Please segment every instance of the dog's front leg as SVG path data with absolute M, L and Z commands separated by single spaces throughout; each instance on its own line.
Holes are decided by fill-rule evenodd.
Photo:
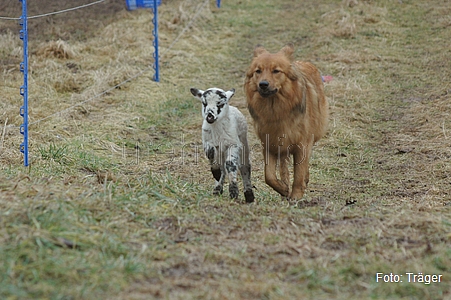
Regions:
M 284 197 L 287 197 L 289 193 L 289 185 L 284 182 L 278 179 L 277 180 L 276 169 L 278 157 L 278 156 L 279 155 L 270 153 L 271 152 L 264 151 L 265 167 L 265 182 L 281 195 Z M 285 179 L 287 178 L 282 178 Z
M 289 157 L 286 156 L 286 154 L 280 157 L 280 166 L 279 168 L 281 180 L 285 185 L 289 186 L 290 184 L 290 178 L 289 180 L 290 175 L 289 173 L 288 166 L 289 160 L 288 162 Z

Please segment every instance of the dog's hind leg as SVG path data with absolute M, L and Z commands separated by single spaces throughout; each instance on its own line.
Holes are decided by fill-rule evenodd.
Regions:
M 309 181 L 309 160 L 313 145 L 313 138 L 307 143 L 307 147 L 303 146 L 299 147 L 298 150 L 293 153 L 294 173 L 294 178 L 293 182 L 292 191 L 290 195 L 290 200 L 300 200 L 303 196 Z
M 278 179 L 277 178 L 276 173 L 277 159 L 278 159 L 277 155 L 272 154 L 270 153 L 266 153 L 266 151 L 264 151 L 265 167 L 265 182 L 281 195 L 286 198 L 289 194 L 289 185 L 284 182 Z

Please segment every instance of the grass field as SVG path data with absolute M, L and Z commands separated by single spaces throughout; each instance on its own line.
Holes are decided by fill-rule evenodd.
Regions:
M 22 75 L 19 71 L 22 50 L 16 22 L 0 20 L 0 75 L 2 80 L 0 110 L 0 299 L 451 299 L 451 118 L 451 46 L 451 2 L 447 0 L 420 1 L 308 0 L 226 0 L 218 10 L 213 1 L 178 0 L 164 1 L 160 7 L 161 83 L 152 82 L 152 15 L 149 10 L 126 11 L 123 1 L 111 0 L 90 8 L 55 16 L 30 20 L 30 167 L 23 167 L 19 135 Z M 249 129 L 256 203 L 245 205 L 242 193 L 237 201 L 211 195 L 214 182 L 201 146 L 201 104 L 189 93 L 189 87 L 234 89 L 238 90 L 232 101 L 253 123 L 247 111 L 242 85 L 255 45 L 261 44 L 274 53 L 290 41 L 296 46 L 295 58 L 314 62 L 324 73 L 335 78 L 325 88 L 331 110 L 329 133 L 315 146 L 310 171 L 310 182 L 301 207 L 290 206 L 264 183 L 261 148 L 251 125 Z M 48 6 L 30 3 L 30 15 L 86 4 L 90 1 L 49 1 Z M 18 1 L 4 0 L 0 2 L 1 15 L 16 17 L 21 13 Z

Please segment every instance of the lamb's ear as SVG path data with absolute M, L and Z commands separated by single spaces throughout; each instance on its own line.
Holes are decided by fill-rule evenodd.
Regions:
M 294 47 L 293 44 L 290 43 L 283 47 L 280 51 L 282 53 L 291 61 L 293 60 Z
M 227 101 L 228 101 L 232 98 L 235 93 L 235 89 L 233 88 L 230 90 L 225 92 L 227 97 Z
M 203 96 L 204 91 L 200 90 L 196 88 L 191 88 L 190 91 L 193 96 L 200 100 L 201 100 L 202 94 Z
M 264 53 L 265 53 L 269 52 L 261 45 L 257 45 L 254 49 L 253 55 L 255 56 L 253 57 L 256 57 Z

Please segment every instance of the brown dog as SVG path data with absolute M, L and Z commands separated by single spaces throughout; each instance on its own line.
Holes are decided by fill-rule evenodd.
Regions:
M 244 86 L 249 111 L 254 121 L 255 130 L 263 145 L 263 151 L 265 163 L 265 182 L 283 196 L 293 200 L 298 200 L 303 197 L 309 178 L 309 159 L 311 155 L 313 145 L 326 133 L 329 113 L 328 103 L 325 97 L 321 75 L 317 68 L 311 63 L 293 60 L 293 45 L 287 45 L 276 53 L 270 53 L 261 46 L 255 48 L 252 62 L 246 74 Z M 288 164 L 290 155 L 293 155 L 294 177 L 291 194 L 289 190 L 289 177 Z M 276 168 L 279 164 L 280 180 L 276 175 Z

